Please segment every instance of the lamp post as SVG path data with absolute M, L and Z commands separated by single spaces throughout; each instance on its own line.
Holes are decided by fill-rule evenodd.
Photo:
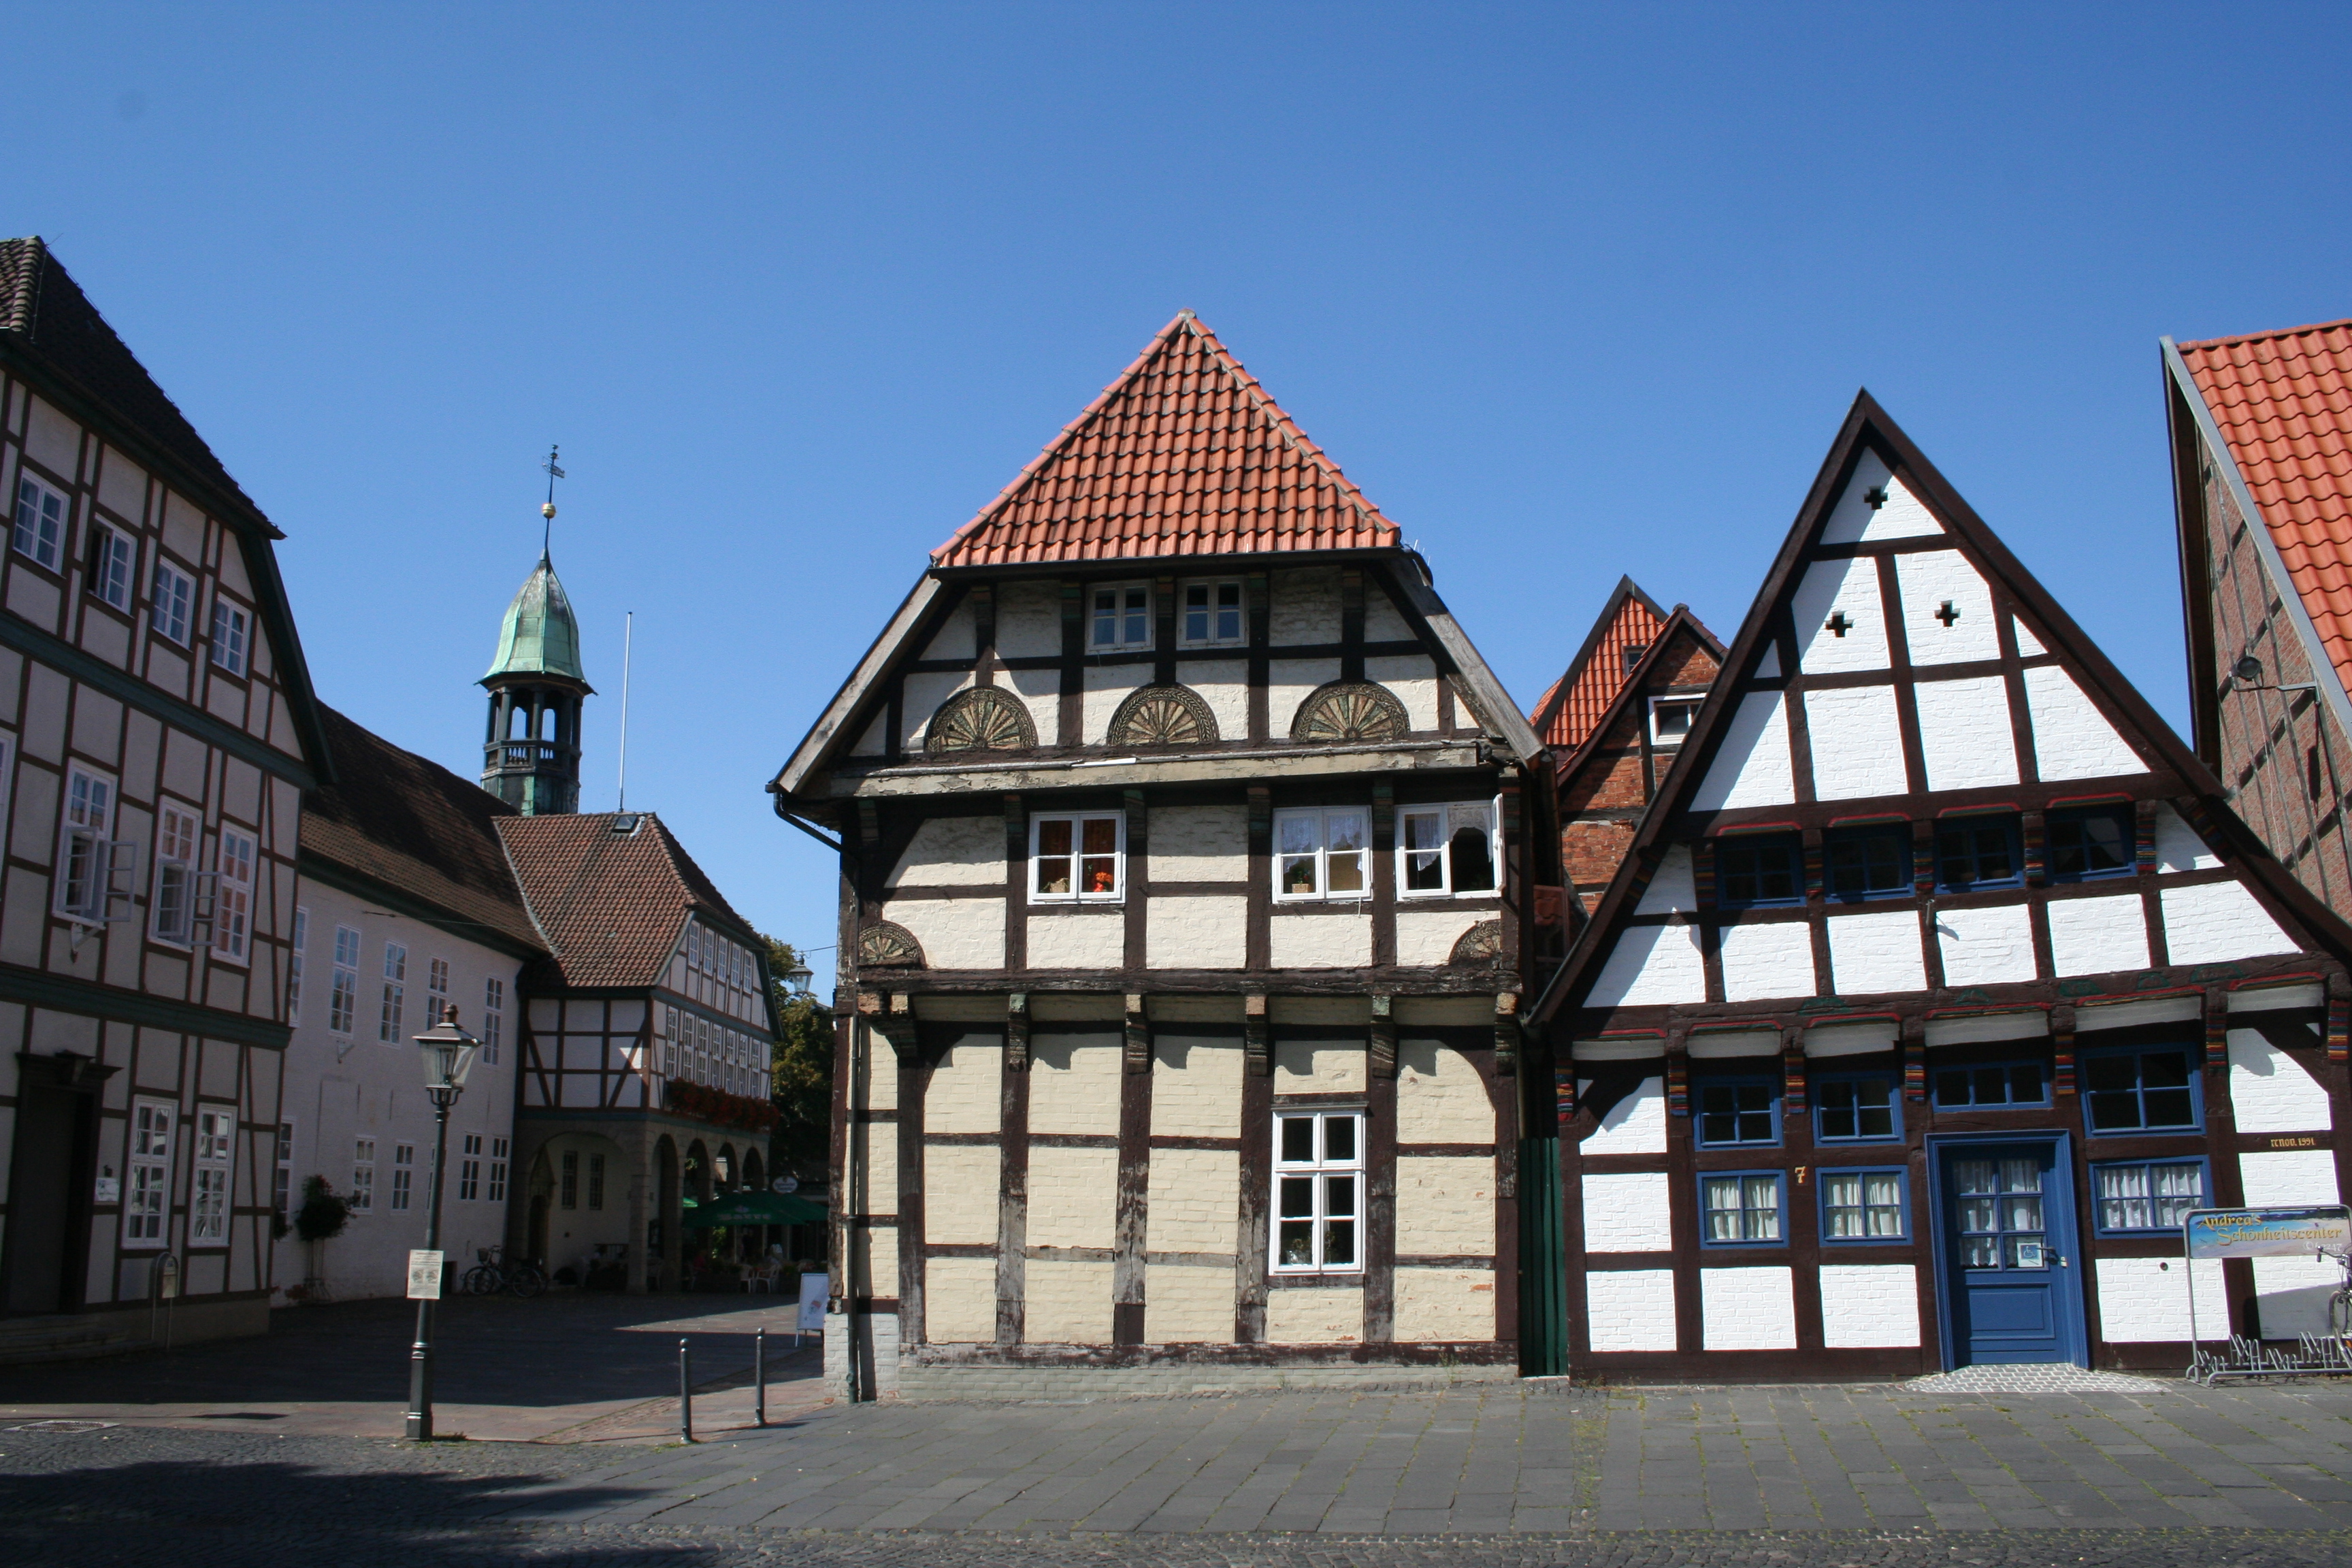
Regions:
M 804 961 L 796 955 L 793 965 L 785 970 L 781 977 L 794 995 L 803 995 L 808 994 L 814 976 L 813 972 Z
M 479 1044 L 458 1026 L 455 1004 L 446 1005 L 441 1018 L 424 1034 L 413 1038 L 420 1050 L 426 1090 L 436 1108 L 436 1129 L 434 1159 L 428 1173 L 428 1226 L 425 1250 L 438 1253 L 448 1113 L 463 1089 Z M 432 1438 L 431 1357 L 436 1300 L 428 1296 L 419 1299 L 415 1336 L 411 1353 L 410 1394 L 405 1433 L 410 1441 L 426 1441 Z

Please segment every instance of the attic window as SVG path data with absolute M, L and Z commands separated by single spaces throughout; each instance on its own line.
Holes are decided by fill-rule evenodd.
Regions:
M 1648 644 L 1627 644 L 1622 650 L 1623 674 L 1630 676 L 1648 651 Z
M 1687 736 L 1704 699 L 1698 697 L 1654 699 L 1650 703 L 1652 742 L 1654 749 L 1677 748 Z
M 615 836 L 632 836 L 638 828 L 642 819 L 637 814 L 618 814 L 614 816 L 610 825 L 610 831 Z

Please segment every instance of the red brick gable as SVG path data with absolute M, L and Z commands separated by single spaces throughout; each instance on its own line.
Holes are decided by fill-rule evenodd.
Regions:
M 1628 649 L 1647 650 L 1665 626 L 1667 615 L 1628 577 L 1622 578 L 1586 642 L 1561 677 L 1544 691 L 1529 718 L 1546 746 L 1566 751 L 1580 747 L 1601 721 L 1641 657 L 1627 658 Z

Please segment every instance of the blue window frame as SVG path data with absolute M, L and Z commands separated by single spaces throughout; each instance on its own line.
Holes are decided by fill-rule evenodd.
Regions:
M 2045 818 L 2045 866 L 2052 881 L 2070 882 L 2130 874 L 2136 869 L 2136 839 L 2133 808 L 2128 805 L 2053 810 Z
M 1822 1142 L 1851 1142 L 1898 1141 L 1903 1135 L 1899 1097 L 1894 1077 L 1885 1074 L 1833 1076 L 1815 1080 L 1815 1138 Z
M 1832 1244 L 1886 1244 L 1908 1241 L 1907 1174 L 1902 1167 L 1867 1168 L 1822 1167 L 1819 1171 L 1822 1240 Z
M 2185 1215 L 2193 1209 L 2210 1206 L 2211 1187 L 2208 1162 L 2202 1158 L 2151 1161 L 2095 1162 L 2091 1166 L 2095 1229 L 2101 1235 L 2179 1234 Z
M 1938 888 L 1954 892 L 2021 885 L 2022 863 L 2019 818 L 2012 815 L 1950 819 L 1938 824 L 1937 842 Z
M 2038 1062 L 2006 1062 L 1937 1068 L 1932 1075 L 1936 1104 L 1939 1110 L 2000 1109 L 2047 1106 L 2051 1100 L 2044 1066 Z
M 1825 890 L 1829 897 L 1848 900 L 1904 896 L 1913 891 L 1913 845 L 1908 823 L 1892 823 L 1832 830 L 1825 837 L 1823 862 Z
M 2201 1127 L 2201 1093 L 2196 1058 L 2199 1049 L 2182 1044 L 2099 1050 L 2084 1054 L 2084 1112 L 2093 1135 L 2148 1131 L 2195 1131 Z
M 1774 1146 L 1780 1142 L 1781 1083 L 1769 1078 L 1706 1079 L 1693 1086 L 1697 1105 L 1698 1142 L 1704 1147 Z
M 1762 1171 L 1702 1173 L 1698 1177 L 1701 1243 L 1707 1247 L 1783 1246 L 1787 1242 L 1785 1173 Z
M 1728 907 L 1801 903 L 1804 896 L 1801 839 L 1793 833 L 1719 837 L 1714 844 L 1718 904 Z

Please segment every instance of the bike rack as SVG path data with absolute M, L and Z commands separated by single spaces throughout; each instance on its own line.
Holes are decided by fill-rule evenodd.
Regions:
M 2217 1353 L 2197 1346 L 2192 1352 L 2192 1361 L 2183 1374 L 2187 1380 L 2210 1388 L 2223 1379 L 2242 1379 L 2352 1374 L 2352 1342 L 2333 1335 L 2303 1333 L 2296 1351 L 2271 1347 L 2242 1336 L 2231 1336 L 2225 1350 Z

